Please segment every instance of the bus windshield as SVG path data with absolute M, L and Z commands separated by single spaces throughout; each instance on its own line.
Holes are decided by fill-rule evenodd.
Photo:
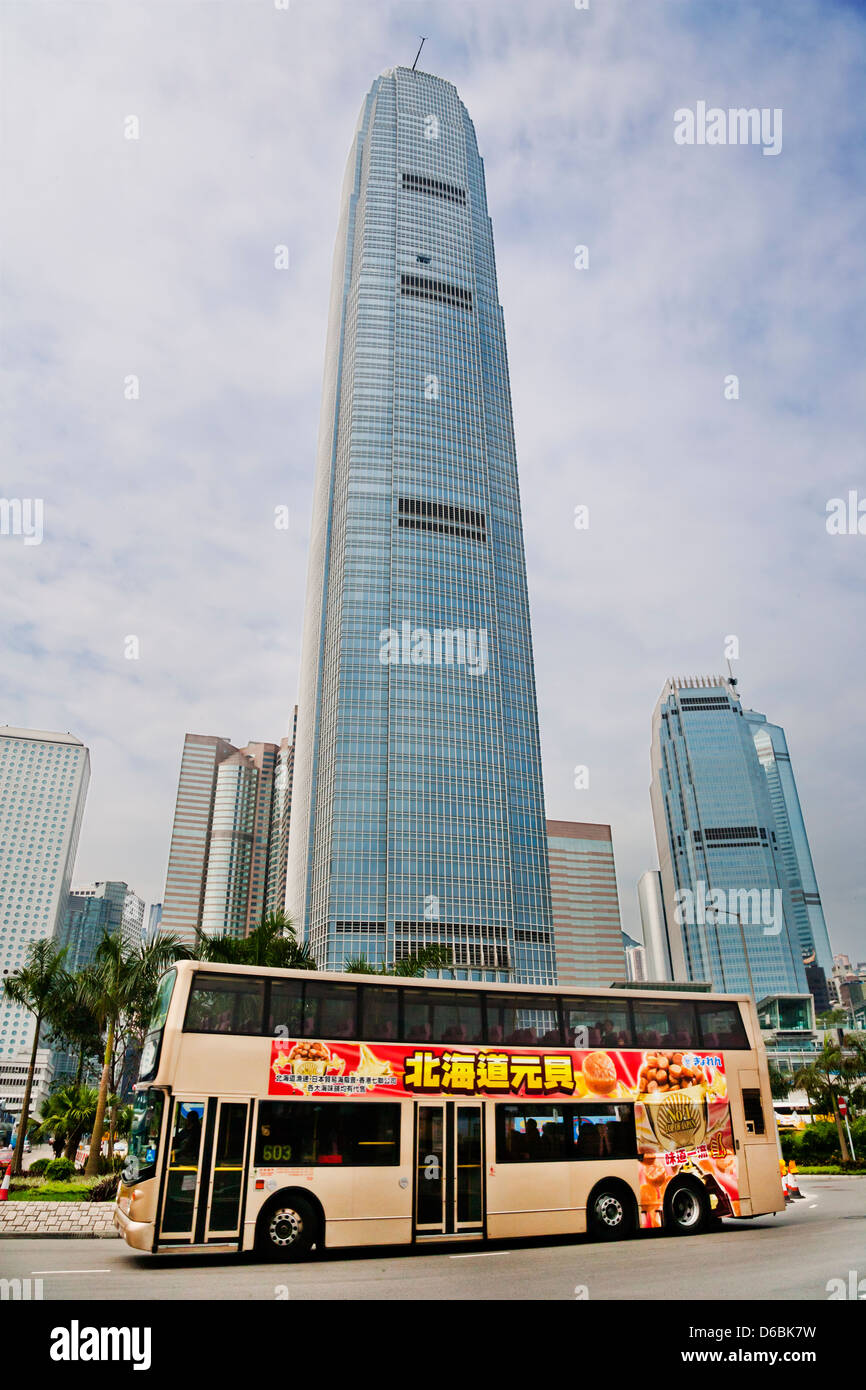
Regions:
M 122 1172 L 122 1181 L 128 1185 L 155 1176 L 157 1153 L 164 1101 L 164 1092 L 152 1089 L 136 1093 L 133 1108 L 133 1116 L 126 1163 Z
M 156 999 L 151 1017 L 149 1021 L 148 1032 L 159 1030 L 164 1027 L 166 1020 L 176 978 L 176 972 L 173 968 L 163 976 L 159 983 Z

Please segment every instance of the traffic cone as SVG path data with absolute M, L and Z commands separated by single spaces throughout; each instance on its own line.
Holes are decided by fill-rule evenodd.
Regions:
M 4 1202 L 9 1199 L 10 1177 L 12 1164 L 10 1163 L 7 1168 L 0 1190 L 0 1202 Z
M 801 1199 L 803 1195 L 800 1190 L 796 1173 L 796 1164 L 792 1159 L 788 1165 L 787 1186 L 790 1197 L 796 1199 Z
M 791 1200 L 791 1194 L 789 1189 L 787 1169 L 784 1159 L 780 1158 L 779 1160 L 780 1178 L 784 1196 L 786 1201 Z

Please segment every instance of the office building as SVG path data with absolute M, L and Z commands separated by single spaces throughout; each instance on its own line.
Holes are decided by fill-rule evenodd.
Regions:
M 74 735 L 2 726 L 0 730 L 0 980 L 25 965 L 31 942 L 55 935 L 68 897 L 90 774 L 89 749 Z M 34 1021 L 30 1012 L 0 995 L 0 1059 L 32 1047 Z
M 785 827 L 776 819 L 780 801 L 755 744 L 756 717 L 744 711 L 734 679 L 722 677 L 697 677 L 667 680 L 653 715 L 651 797 L 667 930 L 667 944 L 674 980 L 710 980 L 715 991 L 751 993 L 757 1001 L 769 995 L 807 993 L 800 922 L 795 913 Z
M 147 944 L 151 944 L 156 938 L 160 931 L 162 916 L 162 902 L 150 904 L 148 911 L 148 920 L 144 939 Z
M 622 979 L 628 972 L 621 927 L 611 826 L 579 822 L 547 821 L 551 895 L 558 983 L 562 987 L 610 986 L 614 979 Z
M 527 585 L 504 331 L 483 168 L 471 119 L 450 82 L 399 66 L 377 77 L 363 103 L 346 171 L 335 252 L 316 473 L 301 671 L 287 901 L 322 968 L 341 968 L 350 954 L 391 961 L 429 941 L 448 945 L 464 976 L 545 983 L 555 980 L 544 808 Z
M 638 881 L 638 897 L 641 925 L 645 952 L 647 977 L 655 982 L 672 980 L 671 963 L 668 942 L 668 934 L 660 872 L 656 870 L 647 870 Z
M 67 905 L 58 926 L 57 943 L 67 949 L 63 967 L 71 974 L 94 962 L 97 949 L 104 936 L 119 935 L 126 950 L 135 951 L 141 943 L 144 903 L 123 881 L 100 881 L 90 885 L 73 887 L 67 899 Z
M 207 935 L 231 934 L 242 938 L 261 921 L 266 912 L 281 907 L 279 883 L 285 883 L 286 817 L 288 813 L 285 791 L 288 776 L 288 809 L 291 796 L 291 752 L 287 743 L 251 743 L 240 749 L 220 737 L 186 734 L 184 745 L 160 925 L 161 933 L 175 933 L 187 946 L 195 945 L 197 928 Z M 275 803 L 274 792 L 277 777 L 280 784 Z

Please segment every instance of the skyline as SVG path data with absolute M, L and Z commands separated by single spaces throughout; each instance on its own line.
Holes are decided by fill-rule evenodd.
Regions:
M 655 861 L 649 792 L 651 711 L 671 671 L 721 669 L 727 636 L 739 637 L 743 705 L 765 709 L 786 729 L 834 951 L 862 955 L 863 889 L 857 874 L 864 809 L 864 750 L 854 742 L 862 677 L 862 537 L 829 535 L 825 504 L 857 487 L 856 172 L 864 160 L 851 120 L 865 25 L 850 7 L 796 4 L 782 16 L 660 14 L 635 36 L 614 14 L 538 4 L 499 28 L 479 9 L 441 5 L 422 59 L 457 87 L 475 122 L 485 163 L 507 337 L 523 508 L 547 817 L 612 824 L 624 930 L 638 938 L 637 880 Z M 3 723 L 72 732 L 91 748 L 93 774 L 74 880 L 124 880 L 148 901 L 161 901 L 184 734 L 220 734 L 238 743 L 287 733 L 295 698 L 331 253 L 347 134 L 372 76 L 416 50 L 414 8 L 382 4 L 378 29 L 346 6 L 296 7 L 244 27 L 245 13 L 177 11 L 171 47 L 163 15 L 51 13 L 57 51 L 45 53 L 44 5 L 7 15 L 7 107 L 33 115 L 7 136 L 4 159 L 24 195 L 5 216 L 8 341 L 23 345 L 13 369 L 12 436 L 19 459 L 3 480 L 7 496 L 45 498 L 43 544 L 0 538 L 5 604 Z M 785 108 L 785 146 L 773 160 L 752 149 L 680 149 L 673 140 L 673 111 L 703 100 Z M 139 107 L 141 139 L 124 142 L 123 119 Z M 741 400 L 724 401 L 722 380 L 739 374 Z M 274 246 L 289 246 L 289 271 L 274 271 Z M 590 507 L 589 531 L 574 529 L 574 507 Z M 142 382 L 138 402 L 122 396 L 130 372 Z M 590 790 L 574 789 L 574 767 L 589 767 Z M 589 270 L 573 267 L 576 245 L 589 246 Z M 289 530 L 275 529 L 274 508 L 289 506 Z M 129 635 L 141 641 L 138 661 L 122 656 Z M 293 47 L 273 25 L 293 24 Z

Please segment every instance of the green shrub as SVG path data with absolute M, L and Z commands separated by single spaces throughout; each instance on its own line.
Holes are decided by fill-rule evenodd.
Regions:
M 101 1201 L 113 1201 L 116 1196 L 119 1180 L 119 1173 L 115 1172 L 102 1177 L 90 1190 L 88 1199 L 92 1202 Z
M 99 1159 L 98 1171 L 100 1176 L 120 1172 L 125 1165 L 126 1160 L 123 1156 L 115 1154 L 110 1158 L 104 1155 L 100 1154 Z
M 61 1157 L 48 1162 L 44 1170 L 44 1177 L 49 1181 L 68 1181 L 74 1177 L 76 1172 L 75 1163 L 70 1159 Z
M 46 1168 L 51 1160 L 45 1158 L 41 1158 L 30 1164 L 27 1170 L 27 1175 L 34 1177 L 44 1175 Z

